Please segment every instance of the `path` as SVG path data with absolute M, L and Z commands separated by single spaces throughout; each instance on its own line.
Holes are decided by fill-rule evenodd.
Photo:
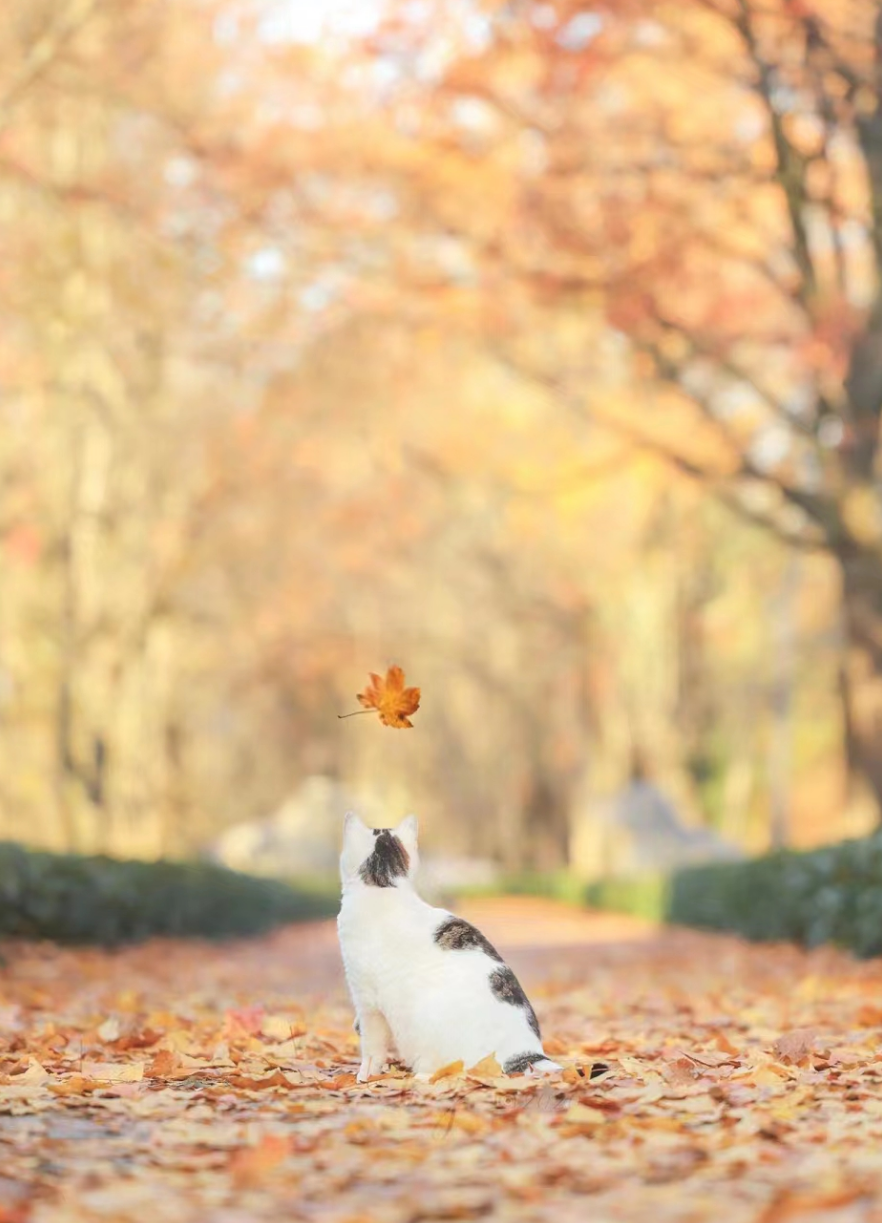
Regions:
M 9 966 L 0 972 L 0 1223 L 149 1223 L 248 1223 L 252 1220 L 315 1220 L 324 1223 L 411 1223 L 445 1219 L 682 1221 L 871 1223 L 882 1220 L 882 968 L 827 950 L 810 954 L 584 913 L 544 901 L 474 901 L 460 908 L 502 949 L 532 996 L 550 1049 L 570 1067 L 563 1078 L 545 1082 L 453 1076 L 419 1087 L 398 1072 L 362 1088 L 353 1081 L 357 1054 L 332 923 L 288 928 L 262 940 L 228 945 L 157 943 L 117 952 L 8 948 Z

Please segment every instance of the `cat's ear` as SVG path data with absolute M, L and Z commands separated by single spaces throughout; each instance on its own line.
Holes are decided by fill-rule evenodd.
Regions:
M 344 837 L 357 829 L 362 830 L 366 832 L 370 831 L 357 814 L 352 811 L 348 811 L 344 817 Z
M 373 833 L 353 811 L 345 814 L 340 862 L 341 878 L 344 883 L 356 876 L 361 865 L 370 854 L 374 845 Z
M 410 814 L 402 820 L 394 831 L 396 835 L 402 843 L 410 852 L 417 848 L 419 827 L 416 815 Z

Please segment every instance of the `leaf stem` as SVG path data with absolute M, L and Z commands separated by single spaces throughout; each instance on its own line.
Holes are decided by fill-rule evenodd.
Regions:
M 342 715 L 337 715 L 338 719 L 342 719 L 365 714 L 375 713 L 377 711 L 373 709 L 365 709 Z

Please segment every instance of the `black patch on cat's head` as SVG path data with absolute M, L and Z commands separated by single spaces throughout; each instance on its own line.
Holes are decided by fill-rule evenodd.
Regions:
M 536 1036 L 540 1039 L 540 1029 L 536 1015 L 520 984 L 511 969 L 504 965 L 491 972 L 489 979 L 491 990 L 496 998 L 501 1001 L 521 1008 L 526 1011 L 529 1026 Z
M 506 1060 L 503 1066 L 505 1074 L 510 1075 L 523 1074 L 534 1064 L 539 1061 L 545 1060 L 545 1054 L 541 1051 L 537 1052 L 527 1052 L 515 1055 Z
M 447 950 L 479 950 L 495 961 L 502 963 L 502 958 L 495 948 L 478 929 L 470 923 L 458 917 L 450 917 L 441 922 L 435 931 L 433 937 L 436 944 L 441 948 Z
M 395 879 L 407 875 L 410 863 L 409 856 L 401 842 L 389 829 L 374 829 L 375 848 L 359 869 L 360 877 L 364 883 L 371 886 L 386 887 L 394 886 Z

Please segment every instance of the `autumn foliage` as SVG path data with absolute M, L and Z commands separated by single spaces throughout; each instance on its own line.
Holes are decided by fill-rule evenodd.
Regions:
M 268 818 L 316 775 L 400 796 L 459 851 L 550 870 L 576 857 L 584 822 L 622 788 L 638 750 L 684 816 L 750 848 L 867 831 L 857 774 L 876 784 L 882 517 L 878 505 L 880 183 L 877 3 L 872 0 L 628 0 L 622 3 L 378 3 L 157 5 L 153 0 L 8 0 L 0 49 L 0 557 L 0 835 L 50 848 L 149 857 L 200 854 L 227 825 Z M 432 695 L 416 736 L 358 735 L 338 720 L 365 659 L 402 657 Z M 407 728 L 413 714 L 385 696 L 371 706 L 392 728 Z

